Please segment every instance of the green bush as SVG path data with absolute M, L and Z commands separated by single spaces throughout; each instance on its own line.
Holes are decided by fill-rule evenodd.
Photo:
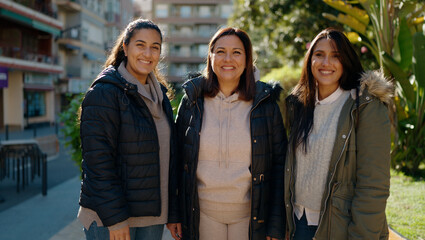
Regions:
M 282 87 L 283 87 L 283 91 L 280 97 L 279 103 L 278 103 L 281 110 L 283 117 L 285 113 L 285 98 L 289 95 L 293 88 L 298 82 L 300 78 L 301 72 L 301 68 L 299 67 L 291 67 L 286 65 L 285 67 L 274 69 L 267 74 L 263 77 L 262 76 L 261 81 L 266 82 L 279 82 Z
M 60 120 L 64 127 L 61 130 L 64 135 L 64 144 L 69 150 L 71 154 L 71 158 L 79 167 L 81 172 L 82 151 L 81 153 L 80 127 L 80 123 L 79 119 L 80 115 L 80 108 L 84 95 L 84 94 L 75 95 L 70 97 L 71 99 L 69 104 L 65 111 L 62 112 L 59 116 Z

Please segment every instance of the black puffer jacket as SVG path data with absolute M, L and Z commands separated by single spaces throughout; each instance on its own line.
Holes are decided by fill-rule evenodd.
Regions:
M 250 239 L 265 239 L 266 235 L 278 238 L 284 238 L 285 220 L 285 210 L 283 206 L 283 170 L 287 144 L 287 140 L 280 110 L 276 102 L 281 90 L 279 86 L 271 86 L 262 82 L 256 82 L 256 93 L 250 115 L 252 154 L 251 170 L 252 178 L 251 203 Z M 183 86 L 186 93 L 180 105 L 177 120 L 177 129 L 179 156 L 179 163 L 181 167 L 180 192 L 180 204 L 183 232 L 183 239 L 199 240 L 199 222 L 200 214 L 196 174 L 197 170 L 199 146 L 199 134 L 201 129 L 204 99 L 201 89 L 201 82 L 204 78 L 200 77 L 186 82 Z
M 130 217 L 147 216 L 161 216 L 159 149 L 158 138 L 154 121 L 147 106 L 137 91 L 137 86 L 129 83 L 112 66 L 105 69 L 94 82 L 83 100 L 80 130 L 81 138 L 83 163 L 82 161 L 83 175 L 80 198 L 80 205 L 93 210 L 97 213 L 105 226 L 110 226 L 123 221 Z M 162 86 L 164 96 L 162 104 L 170 125 L 171 133 L 169 191 L 169 222 L 178 222 L 177 209 L 177 181 L 174 125 L 172 109 L 169 100 L 165 94 L 167 90 Z

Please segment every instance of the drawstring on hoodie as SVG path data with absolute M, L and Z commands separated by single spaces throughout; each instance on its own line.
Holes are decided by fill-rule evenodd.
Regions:
M 219 163 L 219 167 L 221 167 L 222 162 L 226 162 L 225 163 L 226 168 L 229 168 L 229 160 L 230 156 L 229 145 L 229 132 L 231 121 L 231 102 L 230 100 L 220 96 L 219 98 L 220 102 L 219 107 L 219 157 L 220 155 Z M 227 119 L 225 141 L 225 149 L 222 148 L 222 120 L 223 102 L 227 104 L 228 104 L 227 111 L 228 112 Z M 223 154 L 224 156 L 225 159 L 223 159 Z
M 220 157 L 219 162 L 219 166 L 221 169 L 222 155 L 222 126 L 221 121 L 222 123 L 221 119 L 222 120 L 221 114 L 222 110 L 222 99 L 220 96 L 219 101 L 220 99 L 219 110 L 219 155 Z
M 230 123 L 231 115 L 230 106 L 229 105 L 228 109 L 227 127 L 226 136 L 226 168 L 229 168 L 229 133 Z M 230 105 L 230 103 L 230 102 L 227 103 Z

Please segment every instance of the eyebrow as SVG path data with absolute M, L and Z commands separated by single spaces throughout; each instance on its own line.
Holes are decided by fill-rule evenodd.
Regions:
M 138 42 L 146 43 L 146 41 L 142 40 L 136 40 L 136 44 Z M 161 44 L 157 42 L 154 42 L 153 44 L 161 46 Z
M 244 51 L 244 49 L 240 48 L 233 48 L 233 50 L 237 49 L 238 50 Z M 226 49 L 223 47 L 217 47 L 216 50 L 221 49 Z
M 318 52 L 325 52 L 325 50 L 317 49 L 318 50 L 314 50 L 313 53 Z M 337 50 L 333 50 L 335 51 L 331 51 L 331 53 L 339 53 L 339 51 Z

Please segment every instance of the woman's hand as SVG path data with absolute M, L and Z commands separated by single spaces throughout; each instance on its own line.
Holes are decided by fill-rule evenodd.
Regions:
M 278 240 L 280 239 L 274 238 L 268 236 L 267 235 L 266 240 Z
M 110 230 L 110 240 L 130 240 L 130 235 L 129 226 L 126 226 L 117 230 Z
M 181 223 L 167 223 L 166 225 L 170 232 L 172 236 L 175 240 L 179 240 L 182 239 L 182 232 Z

